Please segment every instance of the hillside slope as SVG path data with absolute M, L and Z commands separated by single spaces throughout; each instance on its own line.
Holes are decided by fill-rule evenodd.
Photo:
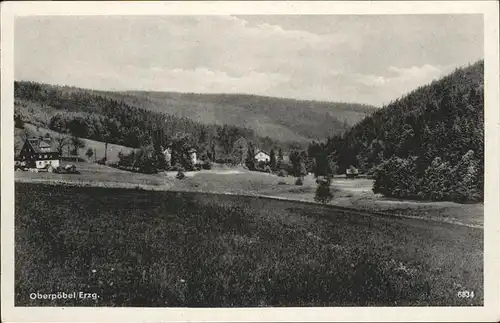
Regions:
M 102 142 L 106 142 L 133 148 L 154 144 L 158 147 L 174 141 L 181 141 L 186 145 L 196 148 L 202 155 L 210 151 L 213 158 L 219 159 L 231 157 L 233 146 L 238 139 L 243 138 L 264 149 L 269 149 L 275 146 L 285 147 L 295 144 L 291 138 L 281 142 L 274 138 L 258 136 L 252 129 L 227 125 L 204 124 L 185 117 L 180 117 L 169 114 L 151 111 L 139 105 L 132 106 L 120 100 L 116 100 L 99 92 L 30 82 L 15 82 L 14 87 L 15 119 L 16 127 L 21 128 L 24 122 L 55 131 Z
M 185 118 L 205 124 L 229 125 L 253 130 L 257 136 L 273 138 L 278 141 L 289 141 L 308 142 L 312 139 L 321 139 L 341 133 L 373 111 L 374 107 L 360 104 L 307 101 L 238 94 L 206 94 L 134 91 L 124 92 L 99 91 L 70 87 L 65 87 L 40 84 L 48 90 L 55 90 L 64 96 L 81 95 L 90 95 L 125 103 L 125 104 L 154 112 Z M 17 82 L 21 85 L 25 82 Z
M 120 93 L 121 98 L 132 104 L 147 102 L 144 106 L 155 111 L 163 111 L 174 115 L 188 117 L 203 122 L 221 124 L 229 124 L 253 129 L 260 135 L 275 138 L 287 138 L 294 133 L 299 136 L 310 139 L 319 139 L 342 132 L 359 121 L 375 110 L 375 107 L 362 104 L 309 101 L 241 94 L 206 94 L 159 92 L 143 92 L 138 91 Z
M 442 182 L 443 187 L 428 190 L 446 190 L 446 183 L 454 180 L 445 176 L 449 171 L 451 176 L 457 176 L 456 181 L 470 180 L 469 186 L 475 186 L 482 193 L 484 176 L 484 101 L 483 97 L 484 69 L 484 61 L 458 69 L 449 75 L 426 86 L 421 87 L 382 108 L 360 122 L 343 135 L 330 138 L 327 143 L 328 151 L 334 152 L 341 171 L 350 165 L 356 165 L 366 172 L 382 163 L 387 176 L 400 176 L 391 180 L 400 194 L 410 196 L 419 190 L 415 187 L 421 179 L 429 185 Z M 472 177 L 478 182 L 473 184 Z
M 29 137 L 44 137 L 48 134 L 52 138 L 56 138 L 61 136 L 65 137 L 69 137 L 69 135 L 59 133 L 46 128 L 38 127 L 28 123 L 25 123 L 23 129 L 17 128 L 14 129 L 14 142 L 15 154 L 17 155 L 22 147 L 26 138 Z M 81 138 L 85 146 L 78 149 L 78 158 L 90 161 L 99 160 L 105 156 L 105 143 L 103 142 Z M 131 152 L 134 148 L 113 144 L 108 144 L 106 156 L 109 162 L 116 162 L 119 160 L 118 155 L 120 153 L 127 154 Z M 89 147 L 95 154 L 90 158 L 85 155 Z M 68 157 L 67 149 L 65 148 L 62 155 L 64 157 Z

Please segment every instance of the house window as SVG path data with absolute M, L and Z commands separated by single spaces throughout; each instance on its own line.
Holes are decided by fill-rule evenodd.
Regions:
M 47 155 L 44 155 L 44 158 L 47 158 Z

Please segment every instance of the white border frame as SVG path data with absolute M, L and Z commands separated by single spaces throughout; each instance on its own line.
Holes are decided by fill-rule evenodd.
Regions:
M 435 322 L 452 321 L 500 321 L 500 255 L 498 246 L 500 237 L 499 142 L 499 7 L 497 1 L 397 1 L 291 2 L 254 1 L 236 2 L 124 2 L 38 2 L 2 2 L 1 7 L 1 134 L 1 225 L 2 229 L 1 305 L 2 321 L 9 322 L 126 322 L 149 321 L 211 321 L 242 322 L 269 321 L 273 322 L 324 321 L 431 321 Z M 435 14 L 439 13 L 478 13 L 484 15 L 485 95 L 485 202 L 484 235 L 484 289 L 485 301 L 483 307 L 351 307 L 329 308 L 242 308 L 220 309 L 148 308 L 14 307 L 14 181 L 13 162 L 13 81 L 14 77 L 13 50 L 14 16 L 49 15 L 168 15 L 265 14 Z

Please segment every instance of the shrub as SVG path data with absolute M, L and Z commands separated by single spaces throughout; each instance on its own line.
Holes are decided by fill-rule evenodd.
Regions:
M 167 170 L 170 171 L 180 171 L 184 172 L 185 170 L 180 164 L 176 164 L 172 166 Z
M 295 185 L 303 185 L 303 181 L 302 177 L 298 177 L 295 182 Z
M 226 163 L 226 159 L 224 158 L 218 158 L 214 161 L 219 164 L 224 164 Z
M 286 170 L 282 169 L 278 172 L 278 176 L 281 177 L 286 177 L 288 175 Z
M 448 199 L 450 192 L 450 183 L 452 172 L 451 167 L 448 162 L 444 162 L 438 157 L 436 157 L 428 168 L 424 172 L 423 176 L 419 182 L 419 191 L 417 194 L 419 198 L 434 200 L 443 200 Z
M 208 161 L 205 161 L 201 164 L 202 168 L 202 169 L 209 170 L 213 167 L 212 166 L 211 162 L 207 160 Z
M 267 162 L 263 161 L 258 161 L 256 167 L 257 168 L 262 170 L 263 168 L 264 170 L 267 165 Z
M 180 180 L 185 178 L 186 176 L 183 171 L 179 170 L 176 176 L 177 179 L 181 179 Z
M 477 187 L 477 182 L 479 178 L 479 166 L 474 157 L 474 153 L 471 149 L 462 157 L 458 164 L 454 167 L 452 171 L 451 192 L 450 197 L 453 201 L 460 202 L 474 202 L 482 199 L 482 192 L 479 191 Z
M 332 191 L 331 193 L 330 187 L 331 181 L 328 179 L 323 179 L 325 180 L 320 180 L 316 190 L 314 200 L 323 204 L 327 204 L 328 203 L 332 200 L 333 196 Z
M 21 115 L 15 113 L 14 118 L 14 124 L 15 128 L 19 128 L 23 129 L 24 127 L 24 121 L 22 119 Z
M 389 197 L 417 197 L 418 177 L 416 163 L 416 157 L 405 158 L 393 157 L 390 159 L 385 161 L 381 164 L 379 166 L 375 172 L 374 177 L 373 192 L 382 194 Z

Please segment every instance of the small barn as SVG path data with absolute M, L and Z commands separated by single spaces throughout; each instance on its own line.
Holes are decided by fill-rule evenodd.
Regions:
M 19 153 L 18 160 L 21 162 L 25 162 L 28 167 L 40 169 L 45 168 L 50 165 L 55 168 L 60 167 L 60 156 L 59 152 L 55 148 L 51 139 L 49 138 L 27 138 L 24 143 Z
M 270 160 L 270 155 L 265 152 L 261 150 L 258 150 L 256 154 L 254 155 L 254 159 L 258 162 L 269 162 Z

